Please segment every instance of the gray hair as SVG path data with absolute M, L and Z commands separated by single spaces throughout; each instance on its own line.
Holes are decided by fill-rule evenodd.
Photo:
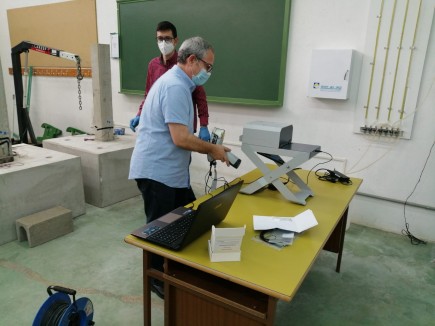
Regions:
M 211 44 L 206 41 L 201 37 L 197 36 L 185 40 L 180 47 L 178 53 L 178 57 L 177 62 L 185 64 L 188 57 L 193 54 L 199 59 L 203 59 L 209 49 L 214 53 L 214 50 Z

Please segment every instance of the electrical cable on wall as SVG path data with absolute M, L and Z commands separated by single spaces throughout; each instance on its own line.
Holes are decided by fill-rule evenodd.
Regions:
M 409 196 L 406 199 L 403 208 L 404 217 L 405 225 L 405 229 L 402 230 L 402 234 L 407 236 L 410 240 L 412 245 L 426 244 L 426 242 L 415 237 L 409 230 L 409 225 L 406 218 L 406 209 L 407 203 L 410 197 L 412 196 L 421 180 L 424 171 L 426 167 L 428 161 L 430 157 L 435 144 L 434 140 L 431 147 L 428 155 L 426 159 L 425 163 L 421 172 L 418 180 Z

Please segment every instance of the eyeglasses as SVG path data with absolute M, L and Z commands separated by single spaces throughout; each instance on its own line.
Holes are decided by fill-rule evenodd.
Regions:
M 200 58 L 196 58 L 199 60 L 203 62 L 206 66 L 206 70 L 209 74 L 213 69 L 213 65 L 207 62 Z
M 163 41 L 167 43 L 171 42 L 175 39 L 174 38 L 169 36 L 164 36 L 166 37 L 158 36 L 160 37 L 156 37 L 156 40 L 159 42 L 163 42 Z

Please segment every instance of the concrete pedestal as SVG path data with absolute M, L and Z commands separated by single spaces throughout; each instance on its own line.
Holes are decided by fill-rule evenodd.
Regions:
M 0 166 L 0 245 L 17 239 L 15 221 L 19 218 L 45 210 L 54 206 L 62 206 L 72 211 L 72 216 L 76 217 L 85 213 L 85 203 L 81 165 L 79 157 L 26 144 L 20 144 L 12 147 L 13 152 L 17 153 L 13 162 Z
M 135 196 L 140 195 L 139 191 L 134 180 L 128 180 L 130 161 L 131 156 L 135 143 L 135 137 L 132 135 L 126 135 L 120 136 L 114 140 L 105 142 L 94 140 L 94 136 L 84 135 L 71 136 L 51 139 L 43 141 L 43 147 L 54 150 L 75 155 L 80 156 L 82 167 L 85 197 L 85 201 L 90 204 L 99 207 L 104 207 Z

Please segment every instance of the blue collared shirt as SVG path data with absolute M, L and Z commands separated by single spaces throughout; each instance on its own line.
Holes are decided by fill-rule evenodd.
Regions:
M 176 146 L 173 142 L 169 130 L 168 123 L 182 124 L 188 127 L 189 132 L 193 133 L 193 112 L 192 93 L 196 86 L 181 68 L 176 65 L 159 78 L 151 88 L 141 114 L 135 148 L 131 157 L 129 179 L 147 178 L 157 181 L 174 188 L 184 188 L 190 186 L 189 177 L 189 167 L 191 152 Z

